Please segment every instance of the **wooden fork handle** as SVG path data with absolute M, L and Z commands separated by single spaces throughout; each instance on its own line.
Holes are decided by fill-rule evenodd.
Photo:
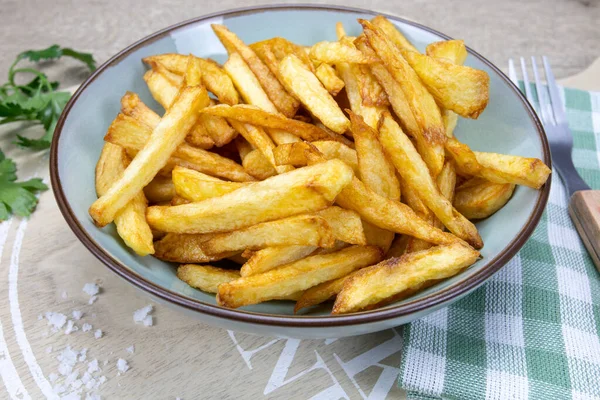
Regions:
M 595 265 L 600 273 L 600 190 L 582 190 L 574 193 L 570 199 L 569 208 L 569 213 L 579 234 Z

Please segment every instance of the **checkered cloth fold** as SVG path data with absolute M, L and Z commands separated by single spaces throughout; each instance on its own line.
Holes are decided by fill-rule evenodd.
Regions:
M 458 399 L 600 399 L 600 278 L 568 215 L 568 198 L 562 183 L 554 170 L 549 202 L 537 228 L 522 249 L 508 264 L 474 292 L 449 306 L 404 327 L 404 348 L 398 385 L 407 390 L 409 399 L 443 398 Z M 600 94 L 564 88 L 563 96 L 570 128 L 574 138 L 573 160 L 583 179 L 594 189 L 600 189 Z

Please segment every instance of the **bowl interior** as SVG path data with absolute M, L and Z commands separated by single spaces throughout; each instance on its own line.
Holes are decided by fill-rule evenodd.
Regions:
M 193 289 L 177 279 L 174 266 L 151 257 L 137 257 L 121 241 L 112 225 L 101 230 L 93 224 L 86 210 L 96 198 L 94 186 L 94 168 L 102 147 L 104 134 L 120 108 L 120 98 L 127 91 L 137 92 L 144 102 L 161 114 L 162 109 L 152 98 L 142 77 L 146 69 L 141 60 L 144 56 L 172 52 L 210 57 L 220 62 L 226 61 L 226 52 L 210 28 L 211 23 L 225 24 L 248 44 L 279 35 L 299 44 L 309 45 L 322 40 L 335 40 L 335 23 L 341 20 L 351 36 L 361 32 L 357 18 L 371 19 L 373 15 L 354 11 L 311 8 L 288 8 L 284 9 L 250 10 L 205 19 L 181 26 L 144 42 L 114 60 L 94 78 L 80 94 L 65 119 L 56 149 L 58 175 L 67 204 L 81 227 L 94 242 L 115 260 L 140 277 L 178 295 L 209 304 L 215 304 L 215 296 Z M 488 107 L 477 120 L 460 119 L 456 132 L 457 137 L 468 144 L 475 150 L 505 153 L 544 159 L 543 144 L 534 120 L 508 82 L 475 55 L 469 54 L 465 64 L 488 72 L 490 79 L 490 99 Z M 491 217 L 477 224 L 485 245 L 482 251 L 482 259 L 462 273 L 389 307 L 421 299 L 458 284 L 481 271 L 502 254 L 528 224 L 541 195 L 539 191 L 519 186 L 506 206 Z M 422 51 L 428 43 L 446 38 L 406 22 L 396 21 L 397 26 Z M 293 315 L 293 302 L 269 302 L 242 309 L 247 311 L 278 315 Z M 310 315 L 329 314 L 329 308 L 323 307 Z

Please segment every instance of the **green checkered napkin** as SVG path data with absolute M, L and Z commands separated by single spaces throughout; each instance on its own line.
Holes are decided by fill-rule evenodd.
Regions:
M 567 212 L 568 198 L 558 174 L 553 173 L 549 202 L 536 230 L 517 256 L 476 291 L 451 305 L 405 327 L 403 356 L 398 384 L 408 391 L 408 399 L 444 398 L 453 399 L 600 399 L 600 277 L 576 232 Z M 574 137 L 573 161 L 582 177 L 593 189 L 600 189 L 600 94 L 565 88 L 563 96 L 570 128 Z

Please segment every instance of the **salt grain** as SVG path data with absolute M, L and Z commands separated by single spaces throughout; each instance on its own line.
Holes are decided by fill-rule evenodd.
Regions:
M 63 313 L 45 312 L 45 317 L 48 321 L 48 325 L 50 325 L 56 330 L 61 329 L 65 324 L 67 320 L 67 318 Z
M 92 330 L 92 325 L 88 323 L 84 323 L 82 326 L 82 330 L 83 332 L 87 332 L 91 330 Z
M 86 283 L 83 288 L 82 290 L 87 294 L 90 296 L 93 296 L 98 294 L 100 289 L 98 285 L 94 283 Z
M 89 305 L 93 304 L 97 299 L 98 297 L 94 295 L 95 296 L 90 297 L 89 301 L 88 302 Z
M 135 345 L 132 345 L 126 349 L 127 352 L 131 354 L 133 354 L 135 349 L 134 346 Z
M 87 357 L 87 348 L 84 348 L 80 351 L 78 359 L 79 362 L 83 362 L 86 361 Z
M 119 358 L 117 362 L 117 368 L 120 373 L 122 373 L 126 372 L 129 368 L 129 366 L 126 360 Z
M 62 291 L 61 296 L 63 299 L 67 299 L 67 293 L 66 291 Z
M 143 325 L 147 327 L 153 325 L 153 317 L 149 315 L 143 319 Z
M 98 361 L 99 360 L 95 359 L 88 363 L 88 367 L 87 371 L 89 374 L 93 374 L 95 372 L 100 371 L 100 369 L 98 365 Z
M 50 381 L 51 382 L 53 383 L 54 382 L 58 379 L 58 375 L 55 373 L 50 373 L 48 377 Z
M 94 337 L 97 339 L 101 338 L 103 335 L 103 333 L 101 329 L 97 329 L 94 334 Z
M 67 322 L 67 326 L 64 333 L 66 334 L 70 334 L 71 333 L 79 330 L 80 329 L 76 326 L 75 326 L 73 321 L 72 320 L 68 320 Z
M 80 320 L 83 315 L 83 312 L 78 310 L 73 310 L 72 313 L 73 318 L 76 320 Z
M 133 318 L 134 322 L 139 323 L 144 321 L 144 320 L 148 315 L 150 313 L 154 310 L 152 305 L 148 305 L 144 307 L 135 311 L 133 315 Z

